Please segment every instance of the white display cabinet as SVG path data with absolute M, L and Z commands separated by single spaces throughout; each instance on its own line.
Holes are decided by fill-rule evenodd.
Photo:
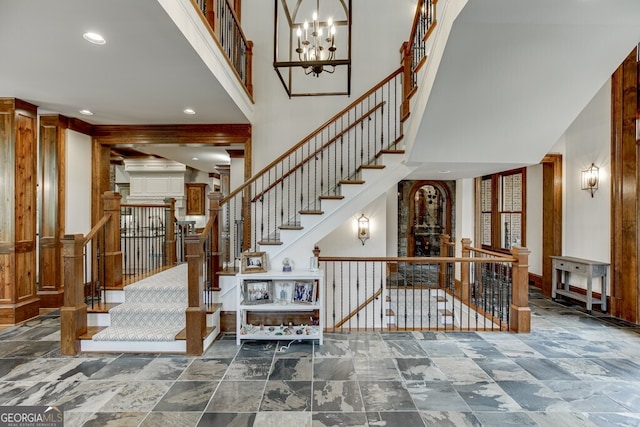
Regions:
M 236 340 L 238 345 L 244 340 L 318 340 L 321 346 L 323 342 L 323 333 L 322 292 L 324 284 L 324 273 L 320 271 L 301 271 L 283 272 L 274 271 L 261 273 L 241 274 L 236 275 L 237 283 L 237 317 Z M 308 323 L 301 324 L 253 325 L 247 323 L 247 312 L 268 312 L 285 314 L 289 312 L 309 312 L 310 319 Z M 314 311 L 318 311 L 317 322 L 312 322 L 311 318 L 315 319 Z

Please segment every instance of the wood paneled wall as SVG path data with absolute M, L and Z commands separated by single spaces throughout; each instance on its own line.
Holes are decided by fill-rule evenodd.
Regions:
M 37 296 L 36 281 L 36 213 L 37 147 L 36 142 L 37 106 L 12 98 L 0 98 L 0 162 L 3 166 L 1 175 L 2 179 L 0 213 L 0 324 L 9 325 L 22 322 L 39 314 L 39 300 Z
M 65 214 L 65 163 L 66 131 L 68 127 L 68 121 L 66 117 L 59 115 L 42 115 L 40 119 L 39 149 L 40 167 L 40 219 L 39 242 L 39 286 L 38 295 L 41 301 L 41 308 L 56 308 L 62 306 L 64 298 L 61 244 L 60 239 L 64 236 Z
M 637 49 L 634 49 L 612 76 L 612 89 L 611 98 L 612 104 L 611 149 L 612 161 L 611 179 L 612 183 L 611 230 L 611 282 L 610 301 L 611 313 L 615 316 L 636 323 L 640 323 L 640 287 L 637 257 L 640 240 L 638 234 L 638 206 L 637 201 L 640 196 L 638 159 L 640 155 L 638 147 L 636 124 L 639 110 L 638 94 L 640 73 L 637 58 Z

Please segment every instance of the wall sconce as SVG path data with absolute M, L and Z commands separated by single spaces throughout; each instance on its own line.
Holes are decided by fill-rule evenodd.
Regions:
M 370 222 L 368 218 L 362 214 L 358 221 L 358 238 L 364 246 L 366 240 L 370 238 Z
M 599 168 L 592 162 L 591 166 L 586 169 L 581 171 L 581 189 L 584 190 L 590 191 L 591 197 L 593 198 L 595 192 L 598 188 L 599 176 Z

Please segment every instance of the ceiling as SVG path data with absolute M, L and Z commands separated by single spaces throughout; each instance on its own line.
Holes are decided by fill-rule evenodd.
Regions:
M 417 111 L 419 122 L 416 138 L 408 157 L 423 175 L 437 177 L 438 171 L 449 170 L 452 177 L 471 177 L 537 163 L 552 149 L 570 125 L 640 40 L 640 0 L 468 0 L 452 0 L 448 3 L 466 3 L 453 23 L 438 66 L 426 71 L 431 84 L 424 111 Z
M 78 118 L 95 125 L 112 124 L 206 124 L 249 123 L 248 119 L 169 16 L 158 0 L 114 0 L 4 1 L 0 2 L 0 51 L 2 55 L 2 67 L 0 71 L 0 96 L 15 97 L 38 105 L 40 113 L 51 112 Z M 144 152 L 165 156 L 198 169 L 213 171 L 213 162 L 193 161 L 192 157 L 230 161 L 225 149 L 190 145 L 189 147 L 145 146 Z M 103 45 L 89 44 L 82 36 L 87 31 L 100 33 L 108 42 Z M 94 113 L 91 117 L 80 114 L 80 109 L 88 109 Z M 183 112 L 187 108 L 195 109 L 196 114 L 188 115 Z
M 640 38 L 640 0 L 448 0 L 465 6 L 453 23 L 438 67 L 433 68 L 425 111 L 411 112 L 417 123 L 416 138 L 407 156 L 424 178 L 442 179 L 441 171 L 451 171 L 447 179 L 470 177 L 536 162 L 551 148 Z M 92 124 L 195 124 L 250 123 L 247 112 L 234 99 L 208 63 L 170 17 L 165 8 L 191 3 L 185 0 L 110 0 L 0 1 L 0 49 L 3 58 L 0 73 L 0 96 L 16 97 L 39 106 L 41 113 L 52 112 L 81 119 Z M 145 152 L 177 160 L 199 170 L 212 171 L 213 162 L 223 163 L 224 148 L 174 146 L 145 146 Z M 104 46 L 91 45 L 81 37 L 86 31 L 100 32 L 108 42 Z M 80 109 L 91 109 L 93 116 L 80 115 Z M 183 114 L 184 108 L 194 108 L 196 115 Z M 217 160 L 195 162 L 194 157 Z

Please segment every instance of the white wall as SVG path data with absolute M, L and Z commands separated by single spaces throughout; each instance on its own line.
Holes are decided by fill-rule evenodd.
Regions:
M 542 164 L 529 166 L 526 171 L 526 241 L 525 245 L 530 252 L 529 259 L 529 272 L 541 276 L 542 272 L 542 203 L 543 199 L 542 194 Z
M 387 242 L 386 247 L 386 252 L 385 256 L 394 257 L 398 257 L 398 192 L 397 185 L 395 185 L 386 192 L 386 238 Z
M 563 221 L 563 255 L 610 263 L 610 230 L 611 218 L 610 214 L 611 198 L 610 178 L 611 164 L 610 138 L 611 126 L 610 118 L 611 112 L 611 83 L 609 79 L 567 130 L 555 148 L 563 151 L 564 198 Z M 592 198 L 589 192 L 581 189 L 581 171 L 590 166 L 592 162 L 599 167 L 599 188 Z M 576 276 L 570 284 L 585 287 L 585 279 Z M 601 292 L 600 285 L 596 280 L 594 284 L 594 292 Z
M 335 229 L 318 243 L 321 250 L 321 256 L 334 256 L 338 257 L 342 256 L 361 257 L 385 256 L 387 245 L 387 195 L 383 194 L 343 224 Z M 363 214 L 370 219 L 370 239 L 366 240 L 364 246 L 357 237 L 357 219 Z
M 313 131 L 370 88 L 400 66 L 400 46 L 408 37 L 416 6 L 416 0 L 353 0 L 352 49 L 352 97 L 342 96 L 288 97 L 273 67 L 273 28 L 271 24 L 274 20 L 274 1 L 256 0 L 243 0 L 242 5 L 242 22 L 247 37 L 254 42 L 253 71 L 255 104 L 252 131 L 253 150 L 252 154 L 254 174 Z M 397 61 L 379 62 L 378 49 L 387 52 L 386 57 L 397 52 Z M 307 76 L 311 80 L 317 77 Z
M 611 104 L 610 100 L 611 86 L 609 80 L 571 125 L 565 134 L 566 148 L 564 171 L 566 178 L 565 194 L 566 206 L 564 225 L 565 234 L 564 238 L 566 255 L 606 262 L 610 261 L 610 212 L 611 200 L 610 177 L 610 143 L 611 127 L 610 118 Z M 600 168 L 599 188 L 592 199 L 589 192 L 580 189 L 581 171 L 593 163 Z
M 92 144 L 90 136 L 70 130 L 66 131 L 66 145 L 65 154 L 66 158 L 65 179 L 66 186 L 65 191 L 65 210 L 66 214 L 65 223 L 65 234 L 88 233 L 91 229 L 91 169 L 92 161 L 91 150 Z

